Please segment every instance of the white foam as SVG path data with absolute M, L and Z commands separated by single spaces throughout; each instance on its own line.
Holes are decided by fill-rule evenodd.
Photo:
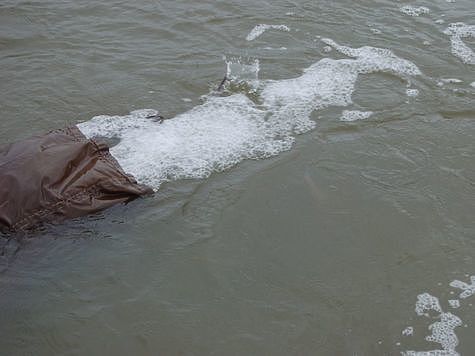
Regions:
M 418 7 L 410 5 L 404 5 L 406 6 L 402 6 L 399 10 L 403 13 L 410 16 L 419 16 L 424 14 L 428 14 L 430 11 L 430 9 L 426 7 L 422 6 Z
M 437 312 L 439 320 L 429 325 L 430 335 L 425 338 L 428 341 L 438 343 L 442 348 L 441 350 L 421 351 L 408 351 L 403 353 L 404 355 L 411 356 L 424 356 L 449 355 L 454 356 L 459 354 L 455 350 L 459 342 L 454 330 L 463 324 L 460 318 L 448 312 L 444 312 L 441 307 L 438 298 L 427 293 L 422 294 L 418 295 L 415 310 L 418 315 L 429 317 L 429 311 Z
M 274 29 L 282 31 L 289 32 L 290 30 L 289 26 L 283 25 L 276 25 L 260 24 L 255 26 L 247 36 L 246 39 L 248 41 L 252 41 L 259 37 L 260 36 L 266 31 L 270 29 Z
M 464 292 L 460 293 L 459 298 L 464 299 L 465 299 L 473 295 L 475 295 L 475 276 L 471 276 L 470 279 L 470 284 L 457 280 L 452 281 L 450 284 L 451 287 L 457 288 L 462 290 Z
M 419 90 L 417 89 L 410 88 L 406 90 L 406 95 L 409 97 L 415 97 L 419 95 Z
M 451 84 L 455 84 L 462 83 L 463 81 L 459 79 L 455 78 L 442 78 L 439 80 L 443 83 Z
M 451 299 L 453 300 L 449 300 L 448 302 L 451 307 L 455 309 L 460 307 L 460 301 L 457 299 Z
M 470 86 L 474 88 L 475 88 L 475 81 L 471 83 Z
M 469 64 L 475 64 L 475 53 L 469 46 L 464 43 L 462 39 L 471 37 L 475 39 L 475 26 L 471 26 L 461 22 L 456 23 L 451 23 L 444 33 L 451 37 L 451 48 L 452 54 L 456 56 L 461 59 L 464 63 Z
M 414 333 L 414 328 L 411 326 L 406 327 L 402 332 L 402 335 L 405 336 L 412 336 Z
M 406 89 L 406 95 L 410 97 L 415 97 L 419 95 L 419 89 Z
M 440 313 L 442 313 L 442 309 L 439 302 L 438 298 L 433 296 L 428 293 L 424 293 L 417 296 L 417 300 L 415 309 L 416 313 L 420 316 L 424 315 L 425 316 L 430 316 L 427 312 L 432 310 L 433 311 Z
M 300 77 L 275 81 L 260 81 L 252 79 L 254 91 L 251 97 L 261 103 L 256 103 L 243 94 L 235 94 L 227 96 L 206 96 L 203 104 L 160 124 L 145 117 L 155 113 L 149 110 L 136 111 L 126 116 L 98 116 L 77 126 L 88 137 L 102 136 L 119 138 L 119 143 L 111 148 L 111 152 L 126 172 L 132 174 L 139 182 L 147 184 L 156 189 L 165 181 L 188 178 L 203 178 L 228 168 L 245 159 L 260 159 L 272 156 L 291 148 L 295 135 L 313 129 L 316 124 L 310 117 L 312 111 L 329 106 L 346 106 L 352 103 L 352 95 L 359 75 L 378 72 L 391 73 L 404 79 L 421 73 L 415 64 L 394 55 L 390 50 L 368 47 L 355 49 L 339 45 L 328 39 L 324 42 L 352 59 L 323 59 L 308 67 Z M 229 77 L 233 77 L 234 65 L 228 65 Z
M 355 111 L 353 111 L 346 110 L 342 112 L 342 117 L 341 115 L 340 121 L 351 122 L 359 120 L 364 120 L 370 117 L 373 113 L 374 112 L 368 111 L 366 112 L 353 110 Z
M 418 295 L 415 310 L 418 315 L 432 319 L 435 318 L 428 313 L 431 311 L 438 314 L 437 321 L 429 325 L 430 335 L 425 338 L 428 342 L 435 342 L 441 344 L 442 350 L 422 351 L 411 351 L 403 352 L 403 355 L 412 356 L 430 356 L 447 355 L 454 356 L 459 355 L 455 350 L 459 342 L 454 329 L 463 325 L 462 320 L 457 316 L 449 312 L 444 312 L 441 306 L 438 298 L 427 293 Z M 459 298 L 463 300 L 475 295 L 475 276 L 466 275 L 470 277 L 470 282 L 466 283 L 458 280 L 453 280 L 450 284 L 451 287 L 462 290 Z M 455 309 L 459 308 L 461 304 L 459 299 L 452 299 L 448 300 L 449 306 Z M 409 327 L 403 330 L 402 335 L 412 335 L 413 329 Z M 452 290 L 449 294 L 454 294 Z M 467 327 L 466 323 L 464 326 Z

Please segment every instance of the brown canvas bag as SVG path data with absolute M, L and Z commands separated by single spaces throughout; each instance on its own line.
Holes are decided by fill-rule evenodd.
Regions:
M 5 231 L 16 231 L 28 229 L 44 222 L 59 222 L 65 219 L 77 217 L 103 210 L 119 203 L 127 202 L 144 195 L 153 193 L 152 188 L 137 183 L 133 177 L 126 174 L 109 152 L 109 146 L 86 138 L 77 127 L 73 126 L 68 128 L 52 131 L 46 134 L 33 136 L 25 140 L 10 144 L 0 149 L 0 228 Z

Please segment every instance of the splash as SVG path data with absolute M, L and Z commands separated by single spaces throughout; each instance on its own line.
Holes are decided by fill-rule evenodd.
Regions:
M 260 64 L 258 59 L 247 58 L 237 57 L 225 57 L 224 59 L 226 66 L 226 77 L 230 80 L 237 82 L 244 81 L 253 81 L 257 80 L 260 68 Z
M 276 25 L 260 24 L 255 26 L 247 36 L 246 39 L 248 41 L 252 41 L 259 37 L 266 31 L 270 29 L 274 29 L 282 31 L 289 32 L 290 30 L 289 26 L 283 25 Z
M 475 64 L 475 52 L 467 45 L 463 41 L 464 38 L 475 38 L 475 26 L 471 26 L 461 22 L 450 24 L 448 28 L 443 32 L 451 37 L 451 50 L 453 55 L 461 59 L 463 63 L 470 64 Z
M 330 106 L 346 106 L 352 103 L 352 96 L 359 75 L 380 72 L 390 73 L 404 79 L 421 73 L 416 65 L 395 55 L 389 50 L 370 47 L 354 48 L 339 45 L 328 39 L 324 42 L 351 59 L 337 59 L 325 58 L 308 67 L 300 77 L 283 80 L 257 81 L 258 65 L 253 67 L 251 78 L 246 77 L 249 71 L 238 68 L 235 76 L 236 65 L 228 63 L 229 76 L 237 81 L 241 80 L 240 76 L 245 75 L 245 82 L 253 82 L 251 94 L 236 93 L 227 96 L 207 95 L 204 103 L 161 124 L 146 118 L 155 112 L 148 110 L 135 111 L 125 116 L 98 116 L 77 126 L 88 137 L 100 136 L 115 139 L 119 142 L 110 151 L 126 172 L 131 174 L 140 182 L 158 189 L 163 182 L 183 179 L 204 178 L 215 172 L 223 171 L 246 159 L 262 159 L 276 155 L 291 148 L 296 135 L 312 130 L 317 124 L 311 117 L 312 112 Z

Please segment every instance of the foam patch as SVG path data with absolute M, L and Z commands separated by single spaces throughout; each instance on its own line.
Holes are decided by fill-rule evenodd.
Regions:
M 475 64 L 475 52 L 467 45 L 463 42 L 463 38 L 475 38 L 475 26 L 471 26 L 461 22 L 450 24 L 448 28 L 443 32 L 451 37 L 451 50 L 453 55 L 461 59 L 463 63 L 470 64 Z
M 357 110 L 351 111 L 346 110 L 342 112 L 342 117 L 341 115 L 340 121 L 351 122 L 359 120 L 364 120 L 372 116 L 373 112 L 369 111 L 365 112 L 361 111 L 355 111 Z
M 419 90 L 417 89 L 407 89 L 406 91 L 406 95 L 409 97 L 417 97 L 419 94 Z
M 408 356 L 436 356 L 441 355 L 454 356 L 459 355 L 456 349 L 459 343 L 458 338 L 455 333 L 456 328 L 462 326 L 462 320 L 457 316 L 449 312 L 444 312 L 438 298 L 428 293 L 418 294 L 415 310 L 417 315 L 432 319 L 435 317 L 429 313 L 435 313 L 437 320 L 428 326 L 431 335 L 426 336 L 425 340 L 437 343 L 441 346 L 441 349 L 428 351 L 406 351 L 401 354 Z M 470 276 L 470 282 L 468 283 L 459 280 L 455 280 L 450 283 L 451 287 L 459 289 L 462 291 L 459 297 L 463 300 L 475 295 L 475 276 Z M 459 299 L 450 299 L 447 304 L 454 309 L 460 308 L 461 304 Z M 412 335 L 413 331 L 412 327 L 408 327 L 401 332 L 405 336 Z
M 398 10 L 403 13 L 410 16 L 416 17 L 424 14 L 428 14 L 430 11 L 430 9 L 426 7 L 422 6 L 418 7 L 410 5 L 405 5 L 407 6 L 403 6 Z
M 439 320 L 429 325 L 429 330 L 431 331 L 431 335 L 425 336 L 427 341 L 440 344 L 442 350 L 420 351 L 408 351 L 403 353 L 403 355 L 410 356 L 449 355 L 454 356 L 459 354 L 455 350 L 459 343 L 459 341 L 455 333 L 455 328 L 459 327 L 463 324 L 460 318 L 448 312 L 444 312 L 441 307 L 438 299 L 428 293 L 418 295 L 415 310 L 418 315 L 429 317 L 429 311 L 433 311 L 440 315 L 438 317 Z
M 325 58 L 306 68 L 301 76 L 290 79 L 257 81 L 258 63 L 251 62 L 251 68 L 243 69 L 235 62 L 228 64 L 229 77 L 241 82 L 240 76 L 245 76 L 244 82 L 252 83 L 252 101 L 246 94 L 234 94 L 227 96 L 207 95 L 203 104 L 160 124 L 146 117 L 157 113 L 150 110 L 135 111 L 125 116 L 98 116 L 77 126 L 89 138 L 99 136 L 117 139 L 118 143 L 110 151 L 126 172 L 131 174 L 141 183 L 148 184 L 157 190 L 163 182 L 181 179 L 204 178 L 215 172 L 223 171 L 246 159 L 261 159 L 273 156 L 290 149 L 297 135 L 314 129 L 317 123 L 310 117 L 313 111 L 330 106 L 346 106 L 352 103 L 352 96 L 359 75 L 380 72 L 390 73 L 406 80 L 411 76 L 421 74 L 416 65 L 395 55 L 389 50 L 370 47 L 354 48 L 339 45 L 326 38 L 325 43 L 351 58 L 338 60 Z
M 470 279 L 470 284 L 457 280 L 452 281 L 449 285 L 453 287 L 462 290 L 462 291 L 459 296 L 461 299 L 465 299 L 471 296 L 475 295 L 475 276 L 471 276 Z

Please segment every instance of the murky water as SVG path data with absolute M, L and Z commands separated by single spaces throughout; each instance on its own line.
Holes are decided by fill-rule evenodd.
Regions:
M 394 1 L 205 1 L 123 2 L 2 0 L 0 6 L 0 144 L 65 125 L 78 124 L 87 134 L 115 137 L 121 141 L 111 150 L 126 169 L 158 190 L 155 196 L 60 226 L 46 227 L 19 244 L 3 239 L 0 281 L 0 353 L 7 355 L 89 354 L 94 355 L 207 354 L 266 355 L 397 355 L 401 352 L 441 350 L 448 355 L 473 355 L 475 348 L 475 261 L 475 143 L 475 4 L 472 0 Z M 143 119 L 145 109 L 154 109 L 170 119 L 160 125 Z M 221 94 L 214 91 L 227 71 L 232 80 Z

